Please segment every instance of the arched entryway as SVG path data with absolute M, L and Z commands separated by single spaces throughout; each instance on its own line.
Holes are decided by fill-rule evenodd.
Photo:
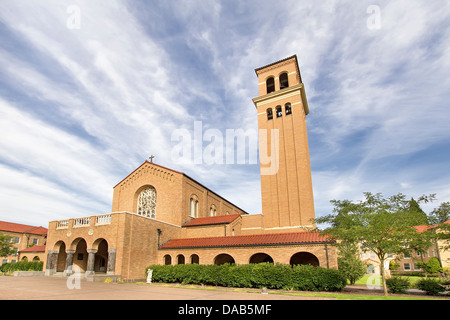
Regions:
M 66 252 L 66 246 L 64 242 L 63 241 L 59 241 L 55 244 L 54 249 L 56 252 L 57 250 L 56 270 L 56 272 L 62 272 L 65 270 L 66 264 L 67 255 Z
M 57 272 L 63 272 L 65 269 L 67 257 L 66 250 L 66 246 L 65 241 L 59 240 L 51 247 L 49 244 L 49 249 L 47 253 L 46 262 L 45 275 L 51 276 Z
M 234 264 L 235 262 L 234 258 L 231 255 L 227 254 L 219 254 L 219 255 L 215 257 L 214 262 L 215 265 L 221 265 L 227 263 Z
M 72 243 L 70 247 L 71 250 L 74 250 L 72 269 L 77 268 L 77 271 L 84 272 L 85 272 L 87 268 L 88 258 L 87 245 L 86 241 L 82 238 L 76 238 Z
M 318 259 L 315 255 L 308 252 L 298 252 L 291 257 L 290 261 L 290 265 L 305 265 L 320 266 L 320 264 Z
M 256 253 L 250 257 L 249 263 L 263 263 L 267 262 L 270 263 L 274 263 L 273 259 L 270 255 L 263 253 Z
M 97 250 L 96 254 L 95 252 L 94 265 L 94 270 L 97 274 L 97 272 L 101 273 L 105 272 L 106 274 L 106 270 L 108 263 L 108 244 L 106 240 L 104 239 L 97 239 L 94 243 L 93 247 L 98 249 Z

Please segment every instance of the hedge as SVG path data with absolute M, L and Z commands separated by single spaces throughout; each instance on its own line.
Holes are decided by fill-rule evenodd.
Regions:
M 12 263 L 8 263 L 4 264 L 0 267 L 0 271 L 3 272 L 25 271 L 42 271 L 43 269 L 43 262 L 41 261 L 35 262 L 37 261 L 29 261 L 31 262 L 25 261 L 19 261 L 21 262 Z
M 153 265 L 146 268 L 153 270 L 152 281 L 153 282 L 192 284 L 244 288 L 260 288 L 265 287 L 271 289 L 278 289 L 306 291 L 341 291 L 347 284 L 346 278 L 340 271 L 333 269 L 327 269 L 320 267 L 315 267 L 308 265 L 299 265 L 292 267 L 288 265 L 268 263 L 240 265 L 233 264 L 215 265 L 200 265 L 196 264 L 176 265 Z

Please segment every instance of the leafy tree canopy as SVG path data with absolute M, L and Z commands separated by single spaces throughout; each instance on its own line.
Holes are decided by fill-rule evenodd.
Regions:
M 6 257 L 16 252 L 15 251 L 15 250 L 12 243 L 11 242 L 11 237 L 4 235 L 0 233 L 0 257 Z
M 389 253 L 397 253 L 420 249 L 431 246 L 436 233 L 427 231 L 419 232 L 414 226 L 427 224 L 426 216 L 420 208 L 419 203 L 433 201 L 436 195 L 423 196 L 416 200 L 407 200 L 405 195 L 400 193 L 387 198 L 383 197 L 381 193 L 374 194 L 366 192 L 362 201 L 355 202 L 347 200 L 332 200 L 331 202 L 334 206 L 333 213 L 316 219 L 316 224 L 326 224 L 331 226 L 321 231 L 339 242 L 341 246 L 351 243 L 360 244 L 362 251 L 371 251 L 375 253 L 380 261 L 380 266 L 383 278 L 383 285 L 387 294 L 384 276 L 384 262 Z

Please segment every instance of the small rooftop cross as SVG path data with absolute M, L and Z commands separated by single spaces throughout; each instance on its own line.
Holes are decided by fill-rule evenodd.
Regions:
M 151 163 L 153 163 L 153 158 L 156 156 L 152 155 L 149 157 Z

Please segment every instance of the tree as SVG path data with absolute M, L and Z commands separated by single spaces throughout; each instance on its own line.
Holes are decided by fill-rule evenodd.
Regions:
M 414 226 L 423 224 L 423 217 L 410 203 L 402 193 L 385 198 L 379 193 L 374 194 L 366 192 L 362 201 L 354 202 L 347 200 L 332 200 L 331 202 L 334 206 L 333 213 L 329 215 L 315 219 L 316 224 L 327 224 L 331 226 L 320 232 L 329 235 L 333 239 L 342 243 L 359 244 L 364 251 L 373 251 L 379 259 L 383 285 L 384 294 L 388 296 L 385 274 L 385 262 L 388 254 L 398 254 L 412 251 L 411 245 L 426 245 L 431 246 L 434 232 L 419 232 Z M 434 195 L 420 197 L 417 203 L 434 200 Z
M 367 268 L 367 264 L 363 263 L 359 257 L 358 247 L 354 244 L 344 243 L 338 243 L 338 249 L 339 253 L 338 258 L 338 268 L 347 278 L 352 286 L 356 281 L 364 276 Z
M 413 198 L 411 198 L 410 202 L 409 200 L 409 205 L 408 209 L 417 214 L 417 219 L 419 223 L 418 225 L 424 225 L 428 224 L 428 218 L 426 214 L 422 209 L 417 201 Z
M 450 220 L 450 202 L 443 202 L 439 207 L 433 210 L 430 214 L 428 218 L 430 224 L 435 224 L 433 225 L 442 224 L 446 222 L 446 221 Z
M 0 233 L 0 257 L 6 257 L 15 253 L 16 251 L 11 241 L 11 237 L 4 235 Z
M 443 270 L 438 259 L 436 257 L 432 257 L 427 261 L 429 262 L 420 262 L 418 263 L 419 267 L 423 268 L 424 269 L 426 273 L 426 278 L 428 275 L 429 274 L 434 274 L 432 273 L 442 272 Z

